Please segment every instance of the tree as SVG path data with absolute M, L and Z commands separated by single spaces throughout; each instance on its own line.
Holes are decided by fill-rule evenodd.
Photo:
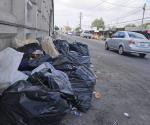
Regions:
M 58 28 L 60 27 L 56 26 L 54 27 L 55 31 L 58 31 L 60 29 Z
M 70 32 L 72 30 L 70 26 L 64 26 L 65 32 Z
M 136 25 L 134 24 L 129 24 L 124 27 L 136 27 Z
M 142 29 L 149 29 L 150 27 L 150 23 L 146 23 L 142 25 L 139 26 L 142 27 L 144 28 Z
M 96 19 L 92 22 L 91 27 L 96 27 L 98 31 L 101 27 L 102 28 L 104 29 L 105 28 L 105 24 L 102 18 L 98 19 Z

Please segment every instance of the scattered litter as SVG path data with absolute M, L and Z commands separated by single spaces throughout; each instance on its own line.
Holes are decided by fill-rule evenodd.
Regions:
M 124 117 L 125 116 L 128 118 L 130 118 L 130 114 L 126 113 L 124 113 Z
M 94 65 L 90 65 L 90 68 L 94 68 Z
M 93 94 L 94 94 L 96 99 L 98 99 L 102 98 L 102 96 L 100 92 L 94 91 Z

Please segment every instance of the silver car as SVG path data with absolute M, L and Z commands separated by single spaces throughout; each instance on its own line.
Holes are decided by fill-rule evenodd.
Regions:
M 139 56 L 143 58 L 145 57 L 147 53 L 150 53 L 150 41 L 143 35 L 138 33 L 132 32 L 122 31 L 118 31 L 120 32 L 116 32 L 113 36 L 112 34 L 112 38 L 107 39 L 105 45 L 105 49 L 107 50 L 112 49 L 117 50 L 120 55 L 123 55 L 125 53 L 135 53 L 139 54 Z

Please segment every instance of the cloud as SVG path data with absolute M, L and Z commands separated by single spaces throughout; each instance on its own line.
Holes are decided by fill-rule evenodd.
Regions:
M 90 27 L 91 22 L 96 18 L 98 18 L 102 17 L 104 20 L 106 24 L 108 24 L 129 20 L 140 18 L 141 18 L 142 11 L 142 7 L 144 5 L 144 1 L 142 0 L 130 0 L 126 1 L 118 0 L 54 0 L 55 2 L 55 24 L 59 26 L 68 25 L 68 24 L 72 27 L 77 27 L 79 23 L 79 13 L 82 12 L 83 14 L 82 25 L 83 23 L 83 28 L 86 27 Z M 146 17 L 148 14 L 148 12 L 146 12 Z M 141 7 L 141 8 L 135 8 L 137 7 Z

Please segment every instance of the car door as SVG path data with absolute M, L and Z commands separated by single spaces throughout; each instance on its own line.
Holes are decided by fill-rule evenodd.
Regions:
M 109 47 L 114 49 L 115 45 L 115 42 L 118 36 L 118 32 L 117 32 L 111 36 L 113 37 L 111 38 L 109 43 Z
M 115 49 L 118 49 L 120 44 L 124 41 L 125 37 L 126 37 L 125 32 L 118 32 L 118 37 L 115 39 L 114 46 Z

